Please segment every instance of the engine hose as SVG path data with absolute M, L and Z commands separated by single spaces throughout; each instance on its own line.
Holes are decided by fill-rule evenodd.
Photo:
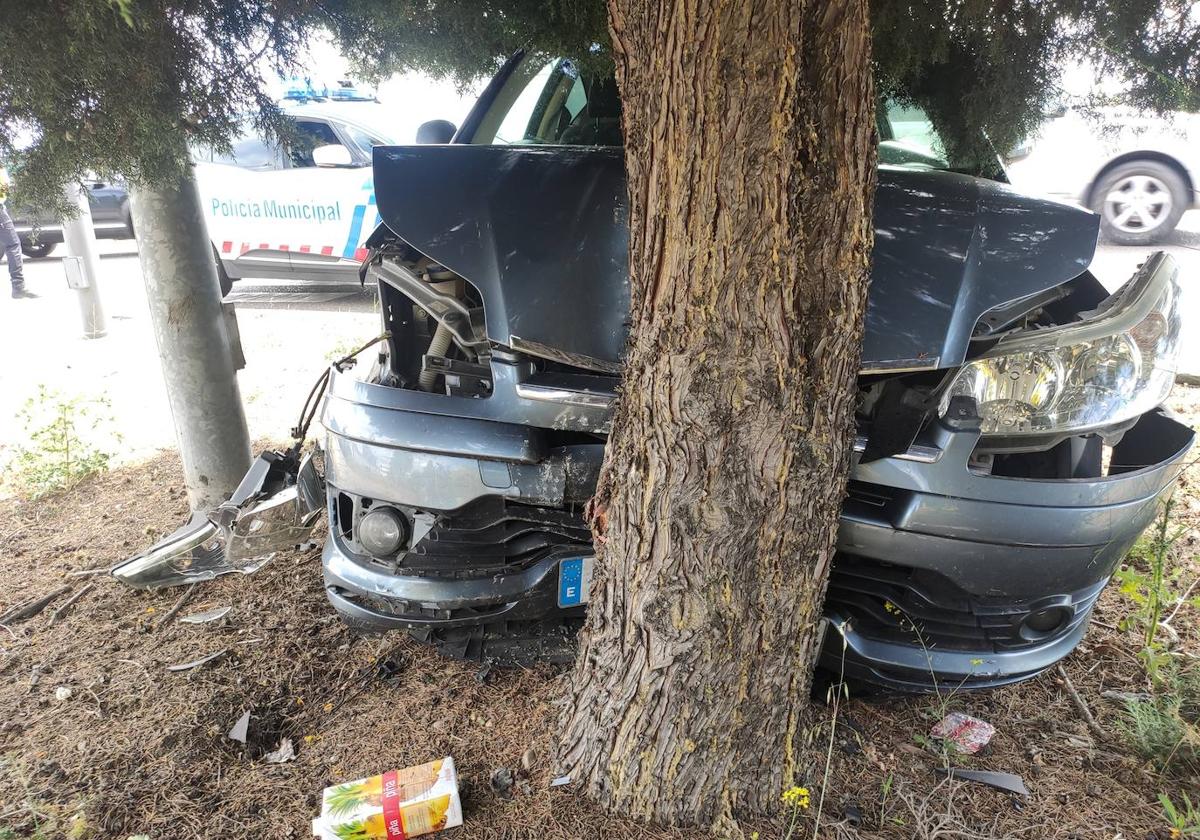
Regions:
M 309 428 L 321 405 L 321 400 L 327 387 L 330 375 L 330 368 L 326 368 L 312 388 L 301 411 L 299 422 L 290 430 L 295 442 L 288 450 L 293 455 L 298 455 L 303 445 Z M 331 367 L 336 368 L 339 372 L 343 372 L 343 366 L 353 361 L 358 354 L 375 345 L 391 338 L 391 332 L 384 333 L 333 363 Z
M 452 338 L 451 331 L 443 324 L 439 322 L 427 352 L 429 356 L 441 357 L 445 355 L 449 348 Z M 419 388 L 424 391 L 431 391 L 435 383 L 438 372 L 434 370 L 423 369 L 419 375 L 418 382 Z

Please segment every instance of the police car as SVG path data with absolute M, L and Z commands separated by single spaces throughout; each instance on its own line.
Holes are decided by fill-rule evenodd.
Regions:
M 249 132 L 234 140 L 229 154 L 194 150 L 197 179 L 208 230 L 216 254 L 223 294 L 238 279 L 247 277 L 304 280 L 357 280 L 357 269 L 366 252 L 359 245 L 378 223 L 371 165 L 372 146 L 396 144 L 394 139 L 370 123 L 369 104 L 330 104 L 291 106 L 284 111 L 294 122 L 299 140 L 290 147 L 270 143 Z

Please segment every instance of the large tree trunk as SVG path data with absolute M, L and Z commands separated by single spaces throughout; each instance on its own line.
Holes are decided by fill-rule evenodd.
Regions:
M 670 824 L 724 824 L 731 816 L 777 809 L 781 789 L 797 780 L 798 725 L 807 703 L 823 600 L 849 461 L 872 228 L 870 214 L 874 182 L 874 110 L 866 0 L 608 0 L 624 114 L 631 229 L 632 335 L 624 387 L 592 516 L 598 556 L 589 614 L 563 715 L 561 758 L 574 783 L 611 810 Z

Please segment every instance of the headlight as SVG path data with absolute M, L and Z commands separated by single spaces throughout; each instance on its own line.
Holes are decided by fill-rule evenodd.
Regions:
M 954 377 L 942 397 L 939 412 L 945 416 L 952 396 L 970 396 L 977 402 L 983 434 L 1002 436 L 1037 435 L 1064 431 L 1081 432 L 1126 421 L 1158 406 L 1168 395 L 1174 381 L 1181 326 L 1178 308 L 1177 268 L 1173 259 L 1159 252 L 1146 261 L 1139 273 L 1088 317 L 1080 322 L 1014 335 L 966 365 Z

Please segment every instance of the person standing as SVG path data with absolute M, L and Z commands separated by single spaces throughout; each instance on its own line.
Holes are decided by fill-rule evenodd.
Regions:
M 9 177 L 6 169 L 0 165 L 0 246 L 4 250 L 11 282 L 13 298 L 33 298 L 37 296 L 26 289 L 23 271 L 23 260 L 20 239 L 16 232 L 14 223 L 8 213 L 6 204 L 9 187 Z

